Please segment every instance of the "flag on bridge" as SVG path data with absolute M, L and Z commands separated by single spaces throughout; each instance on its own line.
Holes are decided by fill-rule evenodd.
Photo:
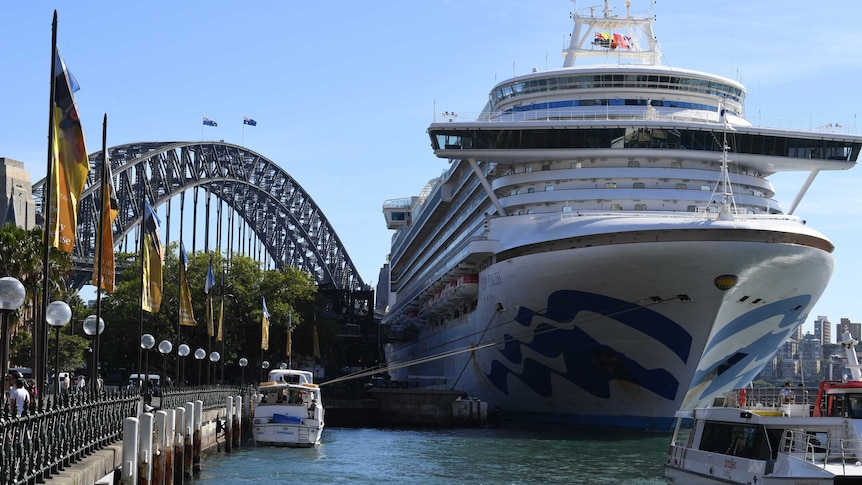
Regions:
M 285 357 L 292 357 L 292 332 L 293 328 L 292 319 L 292 313 L 289 312 L 289 321 L 287 331 L 286 348 L 286 352 Z
M 269 335 L 270 315 L 267 309 L 265 298 L 266 297 L 262 297 L 262 329 L 261 350 L 268 350 L 269 339 Z
M 222 283 L 221 281 L 222 292 L 220 304 L 220 310 L 216 335 L 216 342 L 222 341 L 223 335 L 223 325 L 225 292 L 224 293 L 225 281 L 225 273 L 226 272 L 222 271 Z
M 244 117 L 243 123 L 244 125 L 255 126 L 257 125 L 257 122 L 254 120 L 250 118 L 246 117 Z
M 191 295 L 187 275 L 188 258 L 182 241 L 180 241 L 180 297 L 179 320 L 179 325 L 190 326 L 198 326 L 194 316 Z
M 208 126 L 216 127 L 218 126 L 216 122 L 207 118 L 208 117 L 203 117 L 203 125 Z
M 207 321 L 208 336 L 211 337 L 214 335 L 213 322 L 213 316 L 212 299 L 210 293 L 211 288 L 215 285 L 215 280 L 212 268 L 212 262 L 210 258 L 204 290 L 207 295 L 206 303 Z
M 160 222 L 157 215 L 147 200 L 145 200 L 145 212 L 143 220 L 144 235 L 143 240 L 143 284 L 142 309 L 153 314 L 159 312 L 162 296 L 162 271 L 164 256 L 159 234 L 159 228 Z
M 59 52 L 56 50 L 52 89 L 53 123 L 51 141 L 51 178 L 49 185 L 51 206 L 49 210 L 49 224 L 45 227 L 49 244 L 62 252 L 72 253 L 76 233 L 78 206 L 79 200 L 89 173 L 89 163 L 82 128 L 73 93 L 79 89 L 77 82 L 68 70 Z
M 102 234 L 96 239 L 95 250 L 96 257 L 91 283 L 95 286 L 99 285 L 99 274 L 101 271 L 101 289 L 109 293 L 113 292 L 115 288 L 115 263 L 113 229 L 113 224 L 119 213 L 119 205 L 117 195 L 114 187 L 110 162 L 107 150 L 103 150 L 102 178 L 101 215 L 101 220 L 99 230 Z

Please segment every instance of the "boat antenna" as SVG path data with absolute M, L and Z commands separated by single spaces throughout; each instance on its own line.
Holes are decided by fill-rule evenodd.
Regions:
M 718 194 L 719 187 L 720 185 L 722 190 L 721 197 L 721 203 L 718 216 L 718 220 L 733 220 L 738 211 L 730 182 L 729 171 L 729 163 L 732 162 L 728 155 L 730 148 L 727 139 L 727 130 L 734 130 L 727 121 L 724 103 L 720 102 L 718 107 L 719 111 L 719 123 L 724 125 L 722 143 L 722 155 L 720 160 L 721 166 L 721 180 L 716 186 L 709 200 L 709 207 L 714 201 Z

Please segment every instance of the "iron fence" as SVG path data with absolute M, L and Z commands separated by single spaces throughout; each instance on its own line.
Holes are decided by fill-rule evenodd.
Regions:
M 96 451 L 122 439 L 124 418 L 137 416 L 141 407 L 142 395 L 139 389 L 98 392 L 90 390 L 65 393 L 56 398 L 52 396 L 34 401 L 20 417 L 12 413 L 8 405 L 3 405 L 0 411 L 0 485 L 7 485 L 40 482 Z M 162 392 L 160 409 L 171 409 L 182 406 L 187 402 L 202 401 L 204 409 L 214 409 L 225 405 L 227 397 L 240 394 L 242 389 L 235 387 L 187 387 Z M 5 396 L 0 395 L 0 401 L 6 401 Z

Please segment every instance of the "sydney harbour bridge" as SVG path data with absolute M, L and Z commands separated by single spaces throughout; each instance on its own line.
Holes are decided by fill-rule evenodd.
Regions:
M 207 207 L 206 227 L 209 228 L 209 197 L 214 196 L 219 202 L 219 210 L 224 204 L 230 216 L 237 215 L 237 224 L 228 237 L 240 236 L 236 250 L 243 248 L 247 236 L 249 243 L 247 253 L 253 254 L 252 241 L 259 252 L 278 269 L 289 266 L 310 272 L 319 285 L 346 291 L 367 289 L 337 234 L 318 206 L 300 184 L 274 162 L 245 147 L 223 142 L 143 142 L 115 146 L 107 149 L 120 211 L 113 227 L 115 246 L 119 246 L 140 226 L 143 215 L 142 201 L 146 198 L 156 211 L 164 204 L 169 231 L 172 199 L 179 198 L 184 203 L 186 190 L 194 192 L 194 212 L 196 217 L 198 189 L 205 191 Z M 75 285 L 78 289 L 90 281 L 98 225 L 103 154 L 99 151 L 89 155 L 91 168 L 80 202 L 73 258 L 76 269 Z M 32 185 L 37 213 L 43 213 L 45 178 Z M 200 231 L 201 224 L 194 222 L 192 238 Z M 227 227 L 224 217 L 216 223 Z M 169 241 L 171 235 L 162 233 L 162 237 Z

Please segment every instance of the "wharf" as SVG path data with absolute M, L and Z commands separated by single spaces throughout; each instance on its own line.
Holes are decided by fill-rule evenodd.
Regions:
M 485 426 L 488 421 L 487 403 L 483 403 L 475 399 L 464 399 L 462 390 L 433 390 L 402 388 L 375 388 L 368 389 L 364 397 L 352 399 L 325 399 L 327 425 L 342 427 L 456 427 Z

